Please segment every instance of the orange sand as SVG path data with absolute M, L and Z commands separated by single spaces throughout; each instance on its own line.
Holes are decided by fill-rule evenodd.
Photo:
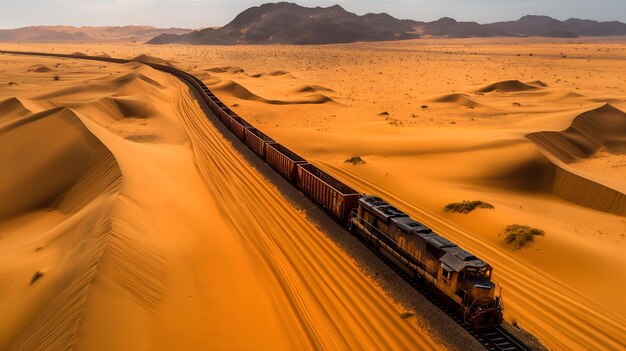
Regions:
M 626 305 L 621 292 L 626 288 L 623 272 L 626 265 L 626 218 L 624 145 L 626 132 L 620 126 L 626 106 L 623 83 L 626 76 L 626 45 L 623 38 L 595 39 L 498 39 L 430 40 L 307 47 L 273 46 L 268 47 L 156 46 L 103 44 L 83 45 L 1 45 L 9 49 L 66 52 L 105 53 L 123 58 L 146 54 L 164 59 L 201 77 L 234 110 L 265 132 L 363 192 L 377 193 L 494 266 L 494 279 L 501 285 L 506 309 L 504 317 L 536 335 L 552 349 L 601 349 L 618 350 L 626 348 Z M 534 226 L 547 232 L 526 248 L 516 251 L 497 236 L 509 223 Z M 445 203 L 475 198 L 494 204 L 495 210 L 478 210 L 468 215 L 443 213 Z M 568 130 L 578 115 L 584 126 L 595 125 L 587 137 L 564 143 L 563 135 L 572 135 L 572 129 L 557 136 L 544 132 Z M 343 162 L 351 156 L 361 156 L 367 163 L 355 166 Z M 200 171 L 212 182 L 221 173 L 201 167 Z M 240 213 L 239 206 L 225 213 Z M 540 138 L 526 137 L 539 132 Z

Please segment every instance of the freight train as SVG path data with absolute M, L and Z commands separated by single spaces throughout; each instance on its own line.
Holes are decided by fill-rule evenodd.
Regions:
M 173 74 L 188 82 L 196 89 L 212 111 L 226 127 L 260 157 L 291 183 L 320 205 L 338 222 L 357 235 L 369 241 L 400 268 L 415 278 L 423 280 L 461 314 L 466 322 L 476 328 L 498 326 L 503 321 L 503 303 L 491 278 L 492 268 L 489 264 L 466 251 L 447 239 L 435 233 L 425 225 L 412 219 L 408 215 L 376 196 L 363 195 L 325 172 L 255 128 L 231 110 L 214 95 L 203 82 L 192 75 L 171 66 L 152 63 L 144 63 L 156 69 Z M 127 63 L 132 61 L 122 59 L 76 55 L 32 53 L 1 51 L 7 53 L 97 60 L 118 63 Z
M 415 278 L 424 280 L 455 309 L 463 316 L 464 320 L 475 328 L 488 327 L 500 325 L 503 319 L 503 303 L 491 278 L 492 268 L 489 264 L 418 222 L 377 196 L 364 195 L 338 180 L 252 126 L 226 106 L 197 78 L 189 76 L 187 80 L 199 90 L 210 108 L 227 127 L 252 150 L 285 178 L 320 205 L 336 220 L 357 235 L 361 236 L 371 242 L 400 268 Z

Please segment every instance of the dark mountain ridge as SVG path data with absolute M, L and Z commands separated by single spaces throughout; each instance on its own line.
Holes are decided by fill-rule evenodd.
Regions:
M 572 19 L 561 21 L 545 16 L 525 16 L 516 21 L 500 22 L 489 24 L 481 24 L 474 22 L 459 22 L 451 18 L 444 18 L 428 23 L 409 20 L 399 20 L 385 13 L 358 15 L 347 11 L 338 5 L 327 7 L 304 7 L 293 3 L 281 2 L 265 4 L 247 9 L 238 15 L 224 27 L 203 29 L 180 35 L 164 34 L 151 39 L 148 44 L 184 43 L 195 44 L 220 44 L 224 45 L 241 44 L 322 44 L 413 39 L 425 36 L 434 36 L 460 38 L 471 37 L 523 36 L 562 37 L 626 35 L 626 24 L 619 22 L 599 22 L 590 20 Z

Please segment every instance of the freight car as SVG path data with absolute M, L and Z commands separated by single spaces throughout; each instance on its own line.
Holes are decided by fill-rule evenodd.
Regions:
M 229 130 L 290 182 L 326 210 L 336 220 L 354 233 L 370 241 L 399 267 L 416 278 L 424 280 L 440 295 L 463 316 L 464 320 L 476 328 L 498 326 L 502 321 L 502 301 L 491 278 L 492 267 L 488 264 L 415 220 L 377 196 L 365 196 L 316 167 L 300 156 L 261 132 L 231 110 L 213 94 L 203 82 L 190 74 L 170 66 L 145 62 L 153 68 L 173 74 L 190 83 L 199 93 L 210 109 Z M 104 61 L 116 63 L 128 63 L 132 60 L 76 55 L 52 54 L 1 51 L 23 55 L 35 55 Z

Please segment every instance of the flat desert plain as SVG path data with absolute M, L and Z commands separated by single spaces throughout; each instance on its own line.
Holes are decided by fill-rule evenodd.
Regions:
M 0 283 L 11 292 L 1 296 L 0 347 L 64 339 L 86 346 L 105 336 L 110 342 L 168 349 L 176 336 L 217 346 L 258 347 L 264 346 L 391 349 L 440 347 L 413 321 L 399 318 L 402 308 L 392 303 L 351 261 L 242 159 L 206 120 L 185 84 L 140 64 L 123 65 L 2 55 L 0 59 L 1 160 L 4 170 L 0 191 L 7 200 L 0 206 Z M 626 345 L 626 306 L 624 302 L 626 253 L 626 38 L 580 39 L 493 38 L 453 40 L 427 39 L 411 41 L 319 46 L 207 46 L 120 44 L 1 44 L 1 49 L 96 55 L 159 61 L 187 70 L 203 80 L 229 107 L 268 135 L 362 192 L 377 194 L 492 265 L 503 296 L 506 320 L 536 335 L 549 349 L 624 349 Z M 512 223 L 542 229 L 545 234 L 519 250 L 504 241 L 501 232 Z M 442 211 L 446 203 L 480 199 L 496 207 L 460 214 Z M 76 234 L 82 228 L 95 228 L 88 237 Z M 45 274 L 31 285 L 31 275 L 38 270 Z M 344 162 L 357 155 L 364 163 L 354 164 Z

